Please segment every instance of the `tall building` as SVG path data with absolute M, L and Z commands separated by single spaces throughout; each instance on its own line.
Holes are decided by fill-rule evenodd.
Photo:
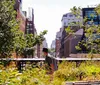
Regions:
M 45 39 L 42 44 L 43 44 L 43 48 L 48 48 L 48 44 L 46 39 Z
M 97 12 L 95 11 L 95 8 L 84 8 L 82 9 L 83 19 L 86 17 L 87 17 L 87 23 L 86 24 L 92 25 L 91 24 L 99 25 L 100 24 L 100 15 L 97 14 Z M 92 20 L 93 22 L 91 22 Z M 85 22 L 84 22 L 85 23 Z
M 56 41 L 54 39 L 51 44 L 51 49 L 55 49 L 56 45 Z
M 34 9 L 32 8 L 28 8 L 28 10 L 26 22 L 26 27 L 25 34 L 33 34 L 35 36 L 37 33 L 37 31 L 35 27 L 34 20 Z M 31 57 L 29 58 L 36 57 L 37 57 L 37 55 L 39 51 L 36 50 L 40 49 L 36 46 L 38 45 L 34 46 L 34 47 L 29 49 L 28 52 L 31 53 L 30 56 L 28 55 L 25 57 Z M 34 52 L 33 50 L 34 48 Z M 27 48 L 26 47 L 26 49 L 27 49 Z
M 22 0 L 15 0 L 14 10 L 16 11 L 16 19 L 20 22 L 19 25 L 19 29 L 24 33 L 25 33 L 26 25 L 26 15 L 24 13 L 27 13 L 24 11 L 23 13 L 22 9 Z M 19 57 L 16 53 L 12 53 L 12 56 L 17 57 Z M 21 57 L 22 57 L 22 56 L 21 55 Z
M 28 11 L 28 16 L 26 22 L 26 27 L 27 25 L 25 32 L 27 34 L 36 34 L 36 31 L 34 23 L 34 9 L 33 8 L 29 8 Z
M 100 23 L 100 14 L 99 16 L 95 10 L 95 8 L 83 8 L 82 11 L 82 15 L 83 19 L 87 18 L 86 22 L 83 22 L 83 25 L 90 25 L 90 26 L 94 24 L 95 25 L 99 25 Z M 74 53 L 69 56 L 73 57 L 85 57 L 87 52 L 89 51 L 83 46 L 81 46 L 82 52 L 77 54 Z M 83 34 L 81 38 L 82 41 L 83 39 L 86 40 L 85 34 L 83 29 L 78 32 L 76 33 L 81 33 L 82 34 L 81 31 L 82 32 L 83 30 Z M 97 36 L 97 38 L 100 38 L 100 36 Z M 94 32 L 94 34 L 95 34 L 95 33 Z M 96 37 L 96 36 L 95 35 L 95 37 Z M 73 40 L 73 42 L 74 42 L 74 41 Z M 76 53 L 77 53 L 77 52 L 76 51 Z
M 60 53 L 61 43 L 62 32 L 62 28 L 60 28 L 60 31 L 56 33 L 56 48 L 55 49 L 56 53 L 56 57 L 60 57 Z
M 71 12 L 69 13 L 64 14 L 61 21 L 62 23 L 62 28 L 66 27 L 67 26 L 77 26 L 76 22 L 82 22 L 82 17 L 82 13 L 80 13 L 81 18 L 80 16 L 80 18 L 77 18 L 77 16 L 73 14 Z
M 22 0 L 15 0 L 15 4 L 14 9 L 15 9 L 17 13 L 16 17 L 18 21 L 19 19 L 20 23 L 20 27 L 19 27 L 21 31 L 25 32 L 23 33 L 26 34 L 36 34 L 37 33 L 34 25 L 34 10 L 31 8 L 30 7 L 28 13 L 26 11 L 22 11 Z M 24 57 L 34 57 L 33 53 L 34 55 L 34 53 L 33 49 L 37 49 L 35 48 L 37 47 L 33 48 L 34 47 L 30 48 L 26 48 Z M 28 18 L 27 16 L 28 15 Z
M 95 7 L 91 7 L 93 8 L 83 8 L 82 11 L 83 19 L 87 18 L 88 19 L 84 22 L 82 23 L 85 25 L 92 26 L 93 25 L 97 26 L 100 25 L 100 14 L 97 13 L 95 9 Z M 89 52 L 91 48 L 90 49 L 86 49 L 86 47 L 85 46 L 81 46 L 83 54 L 84 53 L 88 53 Z M 94 36 L 95 34 L 94 39 L 98 38 L 99 40 L 100 36 L 100 35 L 95 32 L 97 31 L 94 31 L 93 34 Z M 85 41 L 86 43 L 88 40 L 88 38 L 86 38 L 85 33 L 84 31 L 84 37 L 83 38 Z M 87 29 L 88 29 L 88 28 L 87 27 Z M 96 29 L 96 28 L 95 27 L 95 29 Z M 96 47 L 96 46 L 95 45 L 95 47 Z
M 21 21 L 20 22 L 20 30 L 24 32 L 25 34 L 26 24 L 26 17 L 23 12 L 22 9 L 22 0 L 15 0 L 15 4 L 14 9 L 16 10 L 17 14 L 16 16 L 17 20 Z
M 56 40 L 53 40 L 51 44 L 51 48 L 49 49 L 51 49 L 50 53 L 54 58 L 56 53 L 56 51 L 55 53 L 56 45 Z
M 76 18 L 78 17 L 76 16 L 75 15 L 71 13 L 66 13 L 68 14 L 64 14 L 61 21 L 62 21 L 62 29 L 63 29 L 62 33 L 61 42 L 60 53 L 60 57 L 71 57 L 69 55 L 71 54 L 69 53 L 73 53 L 71 52 L 76 53 L 76 51 L 75 47 L 81 39 L 83 32 L 81 29 L 80 31 L 82 31 L 82 34 L 81 35 L 77 35 L 77 31 L 78 32 L 80 28 L 79 24 L 76 23 L 82 23 L 83 18 L 82 20 L 82 13 L 80 13 L 81 18 L 80 16 L 80 18 Z M 74 35 L 70 34 L 67 33 L 65 29 L 66 29 L 69 25 L 70 27 L 70 29 L 74 30 L 75 34 Z M 75 35 L 76 37 L 77 38 L 74 37 Z

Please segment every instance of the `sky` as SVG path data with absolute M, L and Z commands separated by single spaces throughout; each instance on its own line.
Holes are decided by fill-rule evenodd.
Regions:
M 37 30 L 38 34 L 39 33 L 44 30 L 48 30 L 48 32 L 45 36 L 48 44 L 48 47 L 50 47 L 52 42 L 52 39 L 53 41 L 56 37 L 56 31 L 57 33 L 60 29 L 62 25 L 61 26 L 61 21 L 63 14 L 65 14 L 69 12 L 70 12 L 70 8 L 74 7 L 72 6 L 83 7 L 87 7 L 88 5 L 91 6 L 95 5 L 100 4 L 100 0 L 22 0 L 22 5 L 23 11 L 28 11 L 28 7 L 32 7 L 34 10 L 34 20 L 35 26 Z

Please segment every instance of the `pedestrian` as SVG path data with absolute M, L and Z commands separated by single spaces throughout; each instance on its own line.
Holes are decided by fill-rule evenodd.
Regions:
M 49 55 L 48 57 L 48 49 L 47 48 L 43 48 L 43 55 L 45 58 L 45 63 L 44 61 L 45 65 L 45 69 L 47 70 L 47 74 L 53 74 L 54 70 L 54 67 L 52 59 Z

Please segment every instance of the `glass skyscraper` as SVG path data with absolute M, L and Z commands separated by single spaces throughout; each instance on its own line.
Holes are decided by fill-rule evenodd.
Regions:
M 100 15 L 96 13 L 98 12 L 95 11 L 95 8 L 83 8 L 82 10 L 83 16 L 83 20 L 86 16 L 87 20 L 87 24 L 92 25 L 90 24 L 99 25 L 100 23 Z

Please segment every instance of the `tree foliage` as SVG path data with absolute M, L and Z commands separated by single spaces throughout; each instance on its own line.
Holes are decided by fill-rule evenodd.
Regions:
M 22 51 L 26 48 L 29 48 L 34 46 L 38 43 L 40 43 L 44 40 L 44 36 L 47 32 L 46 30 L 42 32 L 38 35 L 27 34 L 26 35 L 19 29 L 19 25 L 20 23 L 16 18 L 16 11 L 14 9 L 15 0 L 1 0 L 0 3 L 0 57 L 10 57 L 13 52 L 17 52 L 19 54 L 24 52 Z
M 76 49 L 80 52 L 95 53 L 100 53 L 100 25 L 95 25 L 94 22 L 93 18 L 96 16 L 93 14 L 89 15 L 91 16 L 91 20 L 90 23 L 92 24 L 88 24 L 88 18 L 86 15 L 84 19 L 83 18 L 83 23 L 79 22 L 78 25 L 81 26 L 79 27 L 83 29 L 83 37 L 81 41 L 80 41 L 76 47 Z M 78 19 L 83 17 L 81 15 L 82 10 L 79 6 L 78 9 L 75 5 L 71 10 L 74 15 L 76 15 L 76 16 Z M 96 15 L 100 16 L 100 5 L 98 5 L 94 10 L 96 13 Z M 69 30 L 73 30 L 68 28 L 70 27 L 66 28 L 66 31 L 70 33 L 73 32 Z
M 13 52 L 15 48 L 15 44 L 14 43 L 16 42 L 14 42 L 16 35 L 19 31 L 18 29 L 19 27 L 18 23 L 16 19 L 16 12 L 15 12 L 13 7 L 14 5 L 14 1 L 8 0 L 4 0 L 0 1 L 0 57 L 3 56 L 1 57 L 10 56 L 11 52 Z

